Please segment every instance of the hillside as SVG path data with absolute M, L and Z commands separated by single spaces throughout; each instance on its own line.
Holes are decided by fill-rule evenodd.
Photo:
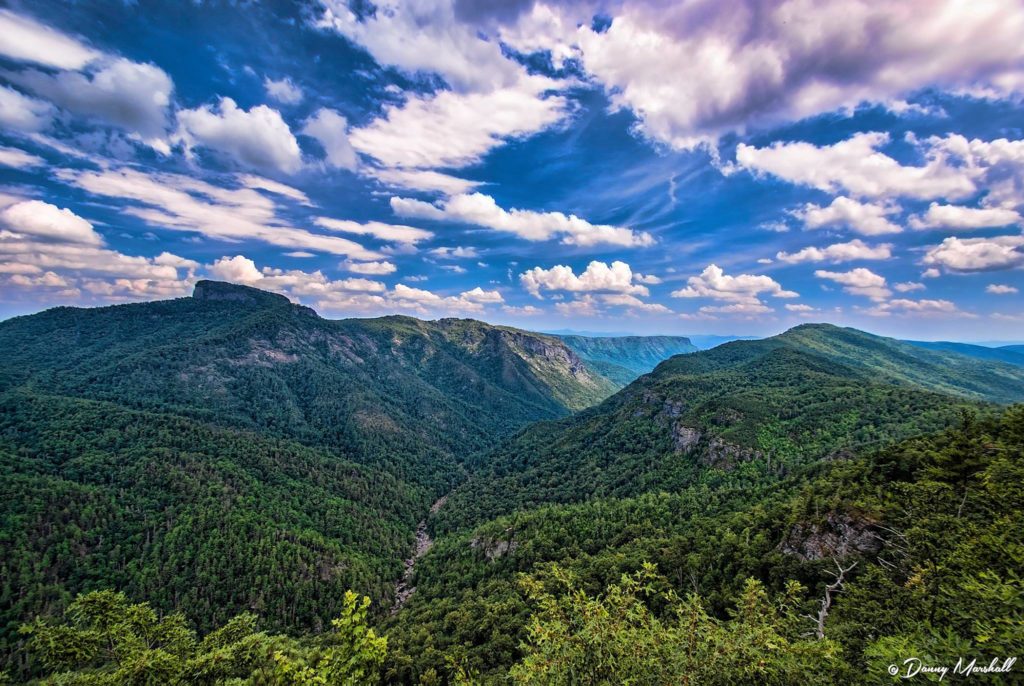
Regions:
M 432 502 L 464 478 L 466 458 L 531 422 L 561 417 L 607 396 L 616 387 L 554 338 L 468 320 L 423 321 L 408 317 L 331 321 L 278 295 L 218 282 L 199 282 L 192 298 L 91 309 L 58 308 L 0 323 L 0 500 L 0 653 L 6 653 L 18 624 L 38 612 L 58 613 L 78 591 L 112 587 L 149 600 L 160 610 L 181 609 L 202 628 L 247 609 L 257 609 L 272 626 L 295 631 L 319 631 L 338 609 L 345 589 L 356 589 L 386 608 L 420 520 Z
M 827 325 L 803 325 L 771 339 L 731 342 L 707 351 L 673 357 L 602 404 L 563 421 L 535 424 L 487 456 L 477 475 L 455 492 L 436 523 L 440 530 L 450 530 L 538 504 L 574 502 L 600 496 L 631 496 L 650 491 L 675 490 L 702 480 L 722 478 L 723 469 L 735 480 L 750 472 L 783 474 L 796 465 L 860 448 L 881 445 L 949 425 L 963 407 L 983 402 L 1024 400 L 1024 370 L 1014 366 L 922 349 L 894 340 Z
M 589 368 L 573 352 L 552 338 L 469 320 L 424 321 L 402 316 L 328 321 L 282 297 L 246 287 L 200 281 L 193 298 L 92 309 L 60 308 L 0 323 L 0 347 L 10 352 L 0 362 L 0 388 L 24 387 L 52 394 L 112 402 L 130 408 L 171 413 L 223 426 L 261 432 L 339 451 L 356 462 L 382 467 L 399 477 L 421 483 L 439 495 L 457 478 L 458 464 L 466 455 L 533 421 L 560 417 L 608 396 L 616 386 Z
M 637 377 L 652 370 L 661 362 L 675 355 L 693 352 L 699 349 L 688 338 L 680 336 L 645 336 L 593 337 L 574 335 L 560 335 L 559 338 L 580 357 L 593 365 L 605 376 L 626 385 Z

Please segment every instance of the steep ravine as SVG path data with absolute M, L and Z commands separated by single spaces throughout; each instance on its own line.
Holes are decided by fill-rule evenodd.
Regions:
M 408 600 L 416 590 L 412 583 L 416 562 L 428 552 L 433 544 L 433 540 L 428 532 L 427 525 L 429 517 L 433 516 L 447 501 L 449 495 L 444 495 L 432 504 L 427 519 L 421 520 L 417 525 L 415 541 L 411 556 L 404 561 L 404 571 L 402 576 L 395 584 L 395 602 L 391 610 L 392 615 L 396 614 Z

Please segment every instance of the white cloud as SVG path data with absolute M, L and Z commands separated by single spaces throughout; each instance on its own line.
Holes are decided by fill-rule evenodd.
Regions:
M 99 52 L 87 46 L 83 43 L 52 28 L 44 25 L 27 16 L 17 14 L 7 9 L 0 9 L 0 33 L 4 38 L 0 43 L 0 54 L 16 61 L 30 62 L 57 69 L 80 69 L 101 56 Z
M 251 284 L 263 279 L 263 274 L 256 266 L 254 261 L 240 254 L 230 258 L 222 257 L 209 266 L 206 271 L 212 278 L 236 283 Z
M 280 196 L 288 198 L 306 206 L 313 206 L 313 204 L 304 192 L 288 185 L 259 176 L 250 174 L 241 174 L 236 177 L 243 186 L 254 189 L 261 189 Z
M 787 303 L 785 305 L 785 309 L 791 312 L 800 313 L 811 313 L 817 311 L 814 307 L 804 304 L 797 304 Z
M 431 250 L 430 254 L 441 259 L 460 259 L 464 258 L 469 259 L 480 257 L 478 251 L 472 246 L 466 247 L 459 246 L 455 247 L 439 247 Z
M 276 215 L 276 205 L 272 199 L 250 188 L 226 189 L 186 176 L 162 173 L 147 174 L 133 169 L 122 168 L 97 171 L 64 169 L 55 173 L 59 179 L 93 194 L 128 201 L 122 212 L 142 219 L 150 225 L 175 230 L 199 233 L 212 238 L 229 241 L 255 240 L 289 249 L 303 249 L 367 260 L 379 259 L 382 255 L 350 240 L 336 236 L 318 234 L 292 226 Z
M 881 301 L 891 296 L 891 292 L 887 286 L 885 278 L 865 268 L 858 268 L 845 272 L 837 272 L 822 270 L 815 270 L 814 275 L 818 278 L 830 280 L 844 286 L 843 290 L 848 293 L 869 298 L 876 301 Z
M 124 58 L 107 58 L 89 73 L 66 71 L 50 74 L 35 70 L 23 72 L 12 79 L 62 108 L 81 115 L 97 118 L 107 123 L 139 134 L 148 141 L 162 139 L 166 133 L 173 83 L 167 73 L 153 64 L 136 63 Z
M 603 294 L 599 296 L 602 303 L 613 306 L 622 306 L 635 313 L 640 312 L 652 314 L 670 314 L 673 312 L 667 307 L 658 303 L 651 303 L 645 302 L 633 295 L 627 294 L 611 293 L 613 294 Z
M 778 298 L 789 298 L 798 297 L 797 293 L 786 290 L 777 282 L 769 276 L 744 274 L 733 276 L 725 274 L 723 270 L 714 263 L 706 267 L 700 275 L 687 278 L 687 286 L 672 292 L 672 297 L 683 298 L 708 298 L 752 305 L 760 303 L 758 296 L 763 293 Z
M 704 306 L 699 309 L 700 314 L 710 315 L 721 314 L 754 316 L 774 312 L 774 309 L 757 300 L 756 302 L 741 302 L 720 306 Z
M 542 77 L 525 77 L 515 86 L 482 93 L 460 93 L 445 91 L 432 95 L 410 95 L 402 105 L 386 105 L 384 115 L 366 126 L 350 132 L 350 142 L 356 150 L 375 159 L 387 167 L 410 168 L 462 167 L 478 162 L 483 156 L 509 139 L 522 138 L 554 125 L 565 116 L 568 101 L 562 96 L 544 94 L 555 85 Z
M 932 203 L 924 214 L 911 217 L 909 221 L 910 226 L 915 229 L 929 229 L 933 228 L 954 229 L 975 229 L 1005 226 L 1021 222 L 1021 215 L 1013 209 L 999 207 L 989 208 L 975 208 Z
M 302 133 L 317 140 L 324 149 L 327 163 L 332 167 L 353 170 L 359 165 L 356 153 L 349 140 L 348 125 L 346 118 L 334 110 L 321 108 L 305 121 Z
M 247 111 L 239 108 L 231 98 L 221 98 L 218 112 L 207 106 L 178 112 L 178 120 L 181 126 L 180 138 L 189 146 L 198 145 L 207 147 L 226 154 L 244 166 L 260 169 L 294 173 L 302 167 L 301 153 L 297 141 L 278 111 L 263 105 L 256 106 Z
M 637 273 L 634 276 L 634 280 L 640 283 L 651 285 L 656 285 L 662 283 L 662 279 L 654 275 Z
M 869 236 L 898 233 L 903 229 L 891 221 L 888 216 L 900 212 L 899 206 L 863 203 L 844 197 L 836 197 L 827 208 L 810 203 L 792 213 L 801 220 L 807 229 L 816 229 L 824 227 L 841 226 L 849 227 L 854 232 Z
M 21 169 L 25 169 L 37 167 L 45 164 L 45 160 L 37 156 L 13 147 L 0 146 L 0 165 Z
M 355 273 L 367 275 L 385 275 L 393 273 L 397 271 L 397 267 L 392 263 L 387 261 L 378 261 L 358 262 L 347 260 L 340 264 L 340 267 L 348 271 Z
M 1001 295 L 1015 294 L 1019 292 L 1017 288 L 1012 286 L 1000 284 L 990 284 L 986 287 L 985 292 L 990 294 Z
M 877 316 L 888 316 L 892 314 L 920 316 L 940 316 L 947 315 L 974 316 L 968 313 L 960 311 L 954 303 L 947 300 L 925 299 L 919 300 L 895 299 L 890 301 L 881 303 L 865 311 L 868 315 Z
M 303 94 L 302 89 L 292 82 L 290 78 L 286 77 L 279 80 L 275 80 L 265 77 L 264 82 L 264 87 L 268 95 L 273 99 L 284 104 L 293 105 L 297 104 L 303 100 Z
M 591 317 L 600 315 L 603 311 L 600 308 L 596 299 L 593 296 L 585 295 L 570 301 L 556 303 L 554 307 L 557 312 L 566 316 Z
M 905 98 L 928 86 L 949 90 L 985 88 L 997 95 L 1020 91 L 1024 81 L 1024 42 L 1020 41 L 1024 12 L 1018 4 L 998 2 L 983 4 L 953 0 L 882 3 L 863 0 L 800 0 L 765 2 L 756 0 L 701 0 L 686 3 L 634 2 L 599 6 L 613 18 L 609 26 L 595 29 L 591 21 L 596 6 L 590 3 L 523 3 L 530 11 L 503 10 L 513 16 L 504 20 L 503 40 L 524 51 L 549 48 L 558 60 L 573 53 L 588 73 L 604 86 L 615 107 L 629 108 L 638 116 L 643 134 L 676 147 L 687 148 L 731 132 L 742 134 L 752 127 L 765 127 L 833 111 L 851 109 L 866 100 L 906 110 Z
M 917 282 L 900 282 L 893 284 L 892 288 L 898 292 L 904 293 L 927 289 L 924 284 Z
M 1024 236 L 1017 235 L 986 238 L 975 238 L 963 239 L 956 237 L 946 238 L 940 245 L 930 248 L 923 259 L 924 263 L 956 272 L 969 272 L 1008 269 L 1024 265 Z
M 453 0 L 387 0 L 373 11 L 357 15 L 346 0 L 319 0 L 324 10 L 318 22 L 320 27 L 334 30 L 367 50 L 379 64 L 395 67 L 410 74 L 433 73 L 441 75 L 450 86 L 459 92 L 488 91 L 515 83 L 521 77 L 523 70 L 517 63 L 505 57 L 497 41 L 483 39 L 473 26 L 458 20 Z
M 541 298 L 541 290 L 547 290 L 590 293 L 588 292 L 620 293 L 645 296 L 650 293 L 645 286 L 633 283 L 633 273 L 629 265 L 620 261 L 615 261 L 610 265 L 596 260 L 589 263 L 585 271 L 577 276 L 569 266 L 559 265 L 546 269 L 535 267 L 520 274 L 519 279 L 524 288 L 535 297 Z
M 435 192 L 447 195 L 454 195 L 467 193 L 478 187 L 481 183 L 463 179 L 431 170 L 403 169 L 370 169 L 366 172 L 386 185 L 394 187 L 427 192 Z
M 25 95 L 4 85 L 0 85 L 0 123 L 4 128 L 27 132 L 33 132 L 40 131 L 48 127 L 53 117 L 54 109 L 51 104 Z
M 933 268 L 928 268 L 921 273 L 921 278 L 936 278 L 942 275 L 939 269 Z
M 950 152 L 942 146 L 932 145 L 925 150 L 925 164 L 921 166 L 905 166 L 876 149 L 890 142 L 888 133 L 859 133 L 835 144 L 819 147 L 806 142 L 776 143 L 764 148 L 758 148 L 742 143 L 738 145 L 736 155 L 737 165 L 758 174 L 768 173 L 795 184 L 804 185 L 828 192 L 846 192 L 865 197 L 891 197 L 902 196 L 920 199 L 965 197 L 975 192 L 974 172 L 949 164 Z
M 411 245 L 432 238 L 434 234 L 428 230 L 402 225 L 394 225 L 374 221 L 363 223 L 347 220 L 341 220 L 325 217 L 317 217 L 313 223 L 330 230 L 359 235 L 367 235 L 382 240 Z
M 493 197 L 480 193 L 457 195 L 434 204 L 412 199 L 393 197 L 390 202 L 393 210 L 398 216 L 437 220 L 454 221 L 486 227 L 510 233 L 531 241 L 548 240 L 556 236 L 562 236 L 562 243 L 587 247 L 602 244 L 626 246 L 648 246 L 654 243 L 653 237 L 645 232 L 636 232 L 629 228 L 606 225 L 595 225 L 574 215 L 566 215 L 560 212 L 540 212 L 518 209 L 506 210 L 498 206 Z
M 51 204 L 36 200 L 26 200 L 7 207 L 0 212 L 0 223 L 17 234 L 34 238 L 50 239 L 65 242 L 99 245 L 103 242 L 101 236 L 94 231 L 92 224 L 66 208 L 62 209 Z
M 859 260 L 886 260 L 892 256 L 892 244 L 880 244 L 872 247 L 857 239 L 848 242 L 834 244 L 823 248 L 811 247 L 804 248 L 792 254 L 781 251 L 777 253 L 776 258 L 785 263 L 818 262 L 826 261 L 836 263 Z

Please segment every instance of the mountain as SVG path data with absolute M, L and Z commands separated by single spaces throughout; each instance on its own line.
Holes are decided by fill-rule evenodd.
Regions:
M 58 613 L 78 591 L 112 587 L 151 601 L 159 611 L 182 610 L 202 628 L 247 609 L 258 610 L 274 628 L 316 632 L 337 612 L 346 589 L 354 588 L 386 606 L 417 526 L 432 502 L 464 478 L 466 459 L 533 421 L 563 417 L 610 394 L 616 388 L 557 339 L 471 320 L 447 319 L 430 322 L 399 316 L 331 321 L 276 294 L 241 286 L 202 280 L 191 298 L 89 309 L 62 307 L 0 323 L 0 554 L 0 654 L 15 640 L 17 626 L 35 613 Z
M 1024 345 L 1007 345 L 999 348 L 999 350 L 1007 351 L 1011 353 L 1024 355 Z
M 1021 349 L 1016 350 L 1011 346 L 993 348 L 985 346 L 955 342 L 939 341 L 904 341 L 922 348 L 952 352 L 981 359 L 999 361 L 1024 367 L 1024 346 L 1017 346 Z
M 661 362 L 675 355 L 693 352 L 698 349 L 688 338 L 680 336 L 645 336 L 593 337 L 573 335 L 560 335 L 559 338 L 578 355 L 600 371 L 603 375 L 620 383 L 624 386 L 639 376 L 652 370 Z
M 384 467 L 397 476 L 424 484 L 439 495 L 456 476 L 459 459 L 532 421 L 560 417 L 606 397 L 616 388 L 556 339 L 470 320 L 443 319 L 431 323 L 403 316 L 329 321 L 281 296 L 242 286 L 205 281 L 198 283 L 192 298 L 91 309 L 60 308 L 0 323 L 0 347 L 10 352 L 0 362 L 0 388 L 25 387 L 52 394 L 112 402 L 135 409 L 172 413 L 222 426 L 257 431 L 339 451 L 356 462 Z
M 887 443 L 949 425 L 963 408 L 989 402 L 1024 400 L 1024 369 L 1010 365 L 978 360 L 948 352 L 926 350 L 891 339 L 829 325 L 802 325 L 773 338 L 728 343 L 706 351 L 673 357 L 598 406 L 561 421 L 536 423 L 485 457 L 476 475 L 455 491 L 434 526 L 446 532 L 538 504 L 575 502 L 594 497 L 623 497 L 651 491 L 678 489 L 702 480 L 722 478 L 721 471 L 779 473 L 814 460 Z

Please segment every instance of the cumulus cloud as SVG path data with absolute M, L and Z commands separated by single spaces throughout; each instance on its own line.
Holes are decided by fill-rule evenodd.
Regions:
M 0 42 L 0 54 L 16 61 L 33 63 L 56 69 L 78 70 L 100 57 L 101 53 L 87 46 L 83 42 L 38 22 L 32 18 L 6 9 L 0 9 L 0 35 L 4 35 L 4 40 Z
M 101 236 L 95 232 L 91 223 L 66 208 L 59 208 L 54 205 L 36 200 L 27 200 L 9 206 L 0 211 L 0 223 L 20 236 L 30 236 L 34 238 L 53 239 L 66 242 L 98 245 L 103 242 Z
M 909 221 L 910 226 L 915 229 L 976 229 L 1007 226 L 1021 222 L 1021 215 L 1015 210 L 1001 207 L 987 208 L 976 208 L 932 203 L 924 214 L 911 217 Z
M 589 263 L 585 271 L 577 276 L 570 266 L 558 265 L 549 269 L 535 267 L 520 274 L 519 279 L 524 288 L 535 297 L 542 298 L 542 290 L 588 293 L 594 292 L 639 295 L 647 296 L 649 292 L 645 286 L 634 283 L 633 273 L 629 265 L 621 261 L 615 261 L 610 265 L 596 260 Z
M 264 87 L 269 97 L 283 104 L 294 105 L 302 101 L 304 96 L 301 88 L 294 84 L 291 79 L 287 77 L 277 80 L 266 77 L 264 80 Z
M 91 117 L 141 135 L 146 140 L 160 139 L 165 135 L 168 124 L 168 111 L 174 84 L 166 72 L 152 64 L 137 63 L 123 58 L 104 58 L 97 68 L 87 73 L 68 71 L 51 74 L 36 70 L 31 70 L 13 77 L 16 82 L 65 109 L 83 116 Z
M 527 240 L 539 241 L 561 236 L 561 243 L 586 247 L 603 244 L 625 246 L 648 246 L 654 243 L 653 237 L 645 232 L 637 232 L 625 227 L 593 224 L 574 215 L 566 215 L 560 212 L 540 212 L 518 209 L 506 210 L 498 206 L 493 197 L 480 193 L 453 196 L 436 204 L 432 204 L 417 200 L 395 197 L 391 199 L 391 208 L 398 216 L 435 220 L 453 221 L 487 227 L 496 230 L 510 233 Z
M 209 266 L 206 271 L 212 278 L 236 283 L 251 284 L 263 278 L 263 274 L 256 266 L 254 261 L 241 255 L 237 255 L 230 258 L 222 257 Z
M 892 288 L 898 292 L 903 293 L 922 290 L 926 289 L 925 285 L 919 282 L 900 282 L 893 284 Z
M 986 287 L 985 292 L 990 294 L 1001 295 L 1017 294 L 1020 291 L 1015 287 L 1002 284 L 990 284 Z
M 325 217 L 317 217 L 314 221 L 317 225 L 330 230 L 359 235 L 371 236 L 380 240 L 410 245 L 432 238 L 434 234 L 428 230 L 402 225 L 395 225 L 372 221 L 363 223 L 347 220 L 341 220 Z
M 791 298 L 798 297 L 797 293 L 784 289 L 777 281 L 766 275 L 741 274 L 736 276 L 728 275 L 717 265 L 711 264 L 706 267 L 700 275 L 688 277 L 686 286 L 671 293 L 672 297 L 681 298 L 706 298 L 750 305 L 761 304 L 758 296 L 764 294 L 779 298 Z
M 350 142 L 356 150 L 373 158 L 387 167 L 408 168 L 464 167 L 479 161 L 487 153 L 510 139 L 522 138 L 552 126 L 565 116 L 568 104 L 563 96 L 545 94 L 555 86 L 550 80 L 540 77 L 525 77 L 516 85 L 487 92 L 467 93 L 444 91 L 431 95 L 411 95 L 400 105 L 389 105 L 385 107 L 383 116 L 350 133 Z
M 352 170 L 356 169 L 358 162 L 357 155 L 349 140 L 347 119 L 337 112 L 327 108 L 320 108 L 316 113 L 306 120 L 302 129 L 302 133 L 315 139 L 320 143 L 326 153 L 326 161 L 331 167 Z
M 813 273 L 817 278 L 830 280 L 843 286 L 845 292 L 855 295 L 867 297 L 876 301 L 882 301 L 892 295 L 885 278 L 865 268 L 858 268 L 845 272 L 838 272 L 822 270 L 817 270 Z
M 457 247 L 438 247 L 431 250 L 429 254 L 441 259 L 470 259 L 479 257 L 478 251 L 473 247 L 455 246 Z
M 1018 91 L 1024 82 L 1024 49 L 1020 36 L 1024 10 L 1000 2 L 983 5 L 952 0 L 882 3 L 859 0 L 790 1 L 745 0 L 702 0 L 684 3 L 648 2 L 618 3 L 603 9 L 611 18 L 610 25 L 595 27 L 592 20 L 596 7 L 591 3 L 525 3 L 526 9 L 495 20 L 504 26 L 501 38 L 526 53 L 547 48 L 558 61 L 571 54 L 607 92 L 614 106 L 633 110 L 645 135 L 681 149 L 716 140 L 725 133 L 745 133 L 749 128 L 770 126 L 872 102 L 906 110 L 905 98 L 926 87 L 955 90 L 983 88 L 999 96 Z
M 392 263 L 387 261 L 373 261 L 359 262 L 347 260 L 341 263 L 340 267 L 350 272 L 367 275 L 385 275 L 393 273 L 397 271 L 397 267 Z
M 788 263 L 817 262 L 825 262 L 838 263 L 859 260 L 882 260 L 889 259 L 892 255 L 892 244 L 881 244 L 874 246 L 870 246 L 858 239 L 847 242 L 834 244 L 823 248 L 811 247 L 804 248 L 794 253 L 778 252 L 776 258 L 780 261 Z
M 47 128 L 51 123 L 54 113 L 54 108 L 50 103 L 27 96 L 7 86 L 0 85 L 0 123 L 4 128 L 25 132 L 36 132 Z
M 1024 265 L 1024 236 L 1013 235 L 988 238 L 975 238 L 963 239 L 956 237 L 948 237 L 940 244 L 928 250 L 923 260 L 925 264 L 943 268 L 956 272 L 973 272 L 1009 269 Z
M 877 149 L 889 143 L 888 133 L 871 132 L 858 134 L 832 145 L 818 146 L 806 142 L 776 143 L 762 149 L 742 143 L 736 149 L 737 166 L 759 174 L 770 174 L 791 183 L 808 186 L 831 193 L 845 192 L 864 197 L 893 197 L 902 196 L 919 199 L 942 197 L 956 199 L 973 194 L 976 190 L 972 171 L 950 163 L 950 151 L 944 146 L 930 145 L 924 150 L 925 164 L 921 166 L 905 166 Z
M 395 67 L 410 74 L 424 73 L 439 74 L 457 92 L 481 92 L 511 85 L 521 78 L 523 68 L 503 55 L 499 42 L 483 38 L 474 27 L 458 20 L 452 0 L 389 1 L 375 11 L 357 14 L 346 0 L 319 0 L 324 10 L 317 23 L 322 28 L 333 30 L 366 49 L 379 64 Z
M 179 136 L 186 145 L 207 147 L 225 154 L 244 166 L 258 169 L 291 173 L 298 171 L 302 165 L 300 148 L 292 132 L 277 111 L 264 105 L 256 106 L 247 111 L 239 108 L 231 98 L 221 98 L 217 111 L 208 106 L 178 112 L 178 119 L 181 129 Z
M 152 258 L 127 255 L 105 247 L 102 237 L 94 230 L 90 222 L 69 210 L 36 200 L 25 200 L 8 205 L 0 213 L 0 269 L 0 285 L 29 292 L 40 298 L 78 299 L 84 292 L 95 298 L 108 301 L 131 299 L 180 296 L 185 293 L 192 282 L 197 263 L 166 252 Z M 184 278 L 178 270 L 185 270 Z
M 869 236 L 898 233 L 902 231 L 901 227 L 890 220 L 888 216 L 899 213 L 899 207 L 891 204 L 862 203 L 845 197 L 836 197 L 829 206 L 824 207 L 811 203 L 806 204 L 803 208 L 793 211 L 793 215 L 801 219 L 806 229 L 817 229 L 825 227 L 847 227 L 854 232 Z
M 218 240 L 235 241 L 254 240 L 289 249 L 305 249 L 363 260 L 378 260 L 382 255 L 350 240 L 336 236 L 319 234 L 295 227 L 277 216 L 277 206 L 271 198 L 250 188 L 227 189 L 187 176 L 165 173 L 148 173 L 126 168 L 97 171 L 64 169 L 56 173 L 57 178 L 92 194 L 129 202 L 121 211 L 139 218 L 153 226 L 181 231 L 198 233 Z

